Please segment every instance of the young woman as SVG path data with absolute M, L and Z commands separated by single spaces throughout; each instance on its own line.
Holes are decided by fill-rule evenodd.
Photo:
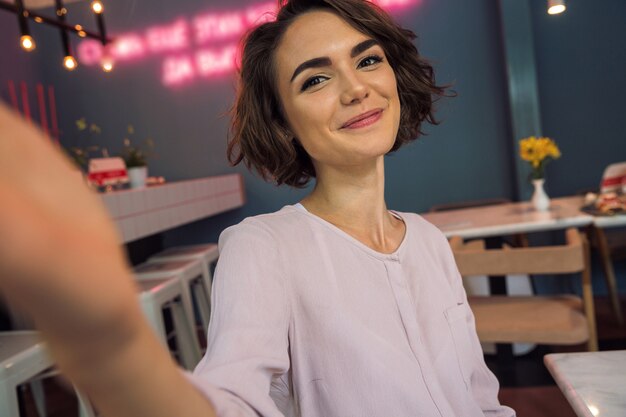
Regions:
M 513 416 L 514 412 L 497 401 L 498 383 L 484 363 L 460 277 L 444 236 L 415 214 L 388 211 L 384 198 L 384 156 L 419 135 L 422 120 L 433 122 L 432 101 L 444 91 L 434 83 L 431 67 L 421 59 L 412 43 L 413 34 L 396 26 L 383 11 L 361 0 L 291 0 L 281 8 L 276 21 L 261 25 L 246 38 L 229 152 L 232 162 L 243 162 L 276 182 L 300 187 L 315 177 L 315 189 L 301 202 L 272 214 L 249 218 L 225 231 L 220 238 L 220 257 L 213 290 L 213 312 L 206 355 L 192 376 L 179 371 L 151 332 L 136 305 L 134 288 L 115 234 L 99 204 L 72 179 L 67 165 L 35 131 L 0 108 L 0 195 L 8 196 L 0 207 L 0 286 L 11 302 L 34 316 L 60 366 L 92 399 L 105 416 L 314 416 L 318 417 L 447 416 Z

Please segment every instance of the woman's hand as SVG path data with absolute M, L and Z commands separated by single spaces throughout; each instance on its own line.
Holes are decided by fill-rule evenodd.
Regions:
M 211 405 L 184 378 L 145 321 L 138 306 L 135 286 L 120 245 L 121 240 L 98 197 L 87 188 L 80 174 L 49 139 L 32 125 L 22 120 L 0 103 L 0 292 L 10 304 L 30 315 L 47 340 L 49 348 L 63 371 L 94 400 L 95 404 L 104 415 L 129 416 L 213 415 Z
M 133 286 L 128 274 L 118 235 L 96 195 L 88 190 L 80 174 L 57 149 L 55 145 L 32 125 L 23 121 L 0 104 L 0 194 L 2 198 L 0 209 L 0 286 L 11 303 L 31 314 L 36 321 L 57 328 L 54 322 L 60 319 L 75 321 L 83 320 L 74 308 L 80 308 L 84 304 L 74 297 L 94 298 L 102 301 L 89 309 L 96 313 L 96 309 L 112 307 L 104 304 L 120 297 L 134 297 Z M 124 277 L 106 277 L 93 273 L 103 269 Z M 91 305 L 93 299 L 85 304 Z

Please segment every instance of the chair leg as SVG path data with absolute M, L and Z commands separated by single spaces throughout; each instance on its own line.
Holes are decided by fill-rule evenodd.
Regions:
M 206 335 L 208 327 L 210 320 L 210 302 L 207 295 L 207 290 L 206 290 L 204 281 L 201 281 L 194 284 L 192 290 L 193 290 L 194 300 L 196 301 L 197 305 L 199 311 L 202 324 L 202 332 Z
M 79 413 L 79 417 L 98 417 L 96 412 L 91 405 L 91 403 L 87 397 L 79 390 L 75 387 L 75 393 L 77 397 L 78 403 Z
M 201 358 L 201 357 L 197 343 L 197 338 L 194 338 L 191 327 L 191 323 L 189 323 L 185 309 L 181 302 L 173 302 L 171 306 L 172 312 L 172 317 L 174 324 L 177 340 L 183 366 L 188 370 L 193 370 Z
M 35 405 L 36 410 L 39 417 L 46 417 L 47 415 L 45 395 L 42 379 L 34 379 L 29 383 Z
M 3 381 L 0 385 L 0 416 L 19 416 L 19 410 L 20 410 L 18 397 L 16 387 L 8 381 Z
M 605 277 L 614 314 L 620 326 L 624 324 L 622 312 L 617 288 L 615 275 L 608 245 L 604 231 L 600 228 L 594 227 L 594 233 L 599 253 L 601 259 L 601 263 Z
M 583 235 L 583 244 L 584 268 L 582 272 L 582 291 L 584 311 L 588 326 L 589 338 L 587 345 L 588 351 L 598 351 L 598 345 L 597 332 L 592 284 L 591 275 L 591 265 L 590 246 L 588 241 Z

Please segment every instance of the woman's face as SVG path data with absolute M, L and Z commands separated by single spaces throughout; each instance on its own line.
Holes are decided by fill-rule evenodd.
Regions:
M 317 170 L 321 164 L 338 167 L 360 165 L 385 155 L 394 144 L 398 129 L 400 116 L 400 105 L 394 72 L 388 62 L 381 46 L 372 38 L 356 30 L 335 14 L 324 11 L 313 11 L 298 17 L 287 30 L 276 51 L 277 77 L 278 90 L 288 126 L 313 160 Z

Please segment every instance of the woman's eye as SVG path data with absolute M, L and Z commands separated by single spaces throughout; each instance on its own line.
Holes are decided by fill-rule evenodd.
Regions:
M 322 82 L 327 79 L 327 77 L 319 76 L 315 76 L 306 80 L 302 86 L 301 91 L 304 91 Z
M 366 67 L 377 64 L 383 61 L 383 58 L 377 55 L 373 55 L 366 57 L 358 63 L 358 68 L 360 68 Z

